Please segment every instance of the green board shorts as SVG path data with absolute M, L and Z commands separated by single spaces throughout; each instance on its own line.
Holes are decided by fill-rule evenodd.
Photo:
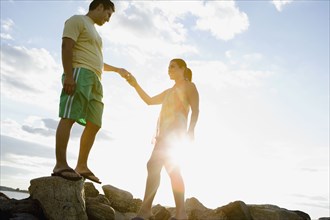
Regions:
M 73 72 L 73 76 L 76 83 L 75 91 L 73 95 L 69 95 L 65 93 L 63 89 L 62 90 L 60 98 L 59 117 L 63 118 L 72 119 L 80 124 L 85 126 L 88 121 L 100 127 L 101 127 L 102 123 L 102 117 L 104 105 L 102 101 L 103 95 L 103 90 L 102 85 L 97 75 L 93 72 L 84 68 L 80 67 L 78 68 L 74 68 Z M 62 78 L 62 83 L 63 85 L 65 75 L 63 73 Z

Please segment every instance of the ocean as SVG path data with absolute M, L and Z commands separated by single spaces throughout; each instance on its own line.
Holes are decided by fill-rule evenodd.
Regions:
M 20 192 L 10 191 L 0 191 L 1 192 L 3 193 L 10 198 L 11 198 L 19 200 L 27 198 L 30 196 L 29 193 Z

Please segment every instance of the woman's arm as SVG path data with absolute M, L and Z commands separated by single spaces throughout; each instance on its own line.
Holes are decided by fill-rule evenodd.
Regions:
M 193 83 L 189 85 L 187 90 L 188 94 L 188 100 L 191 107 L 192 112 L 191 115 L 190 122 L 188 130 L 188 136 L 192 139 L 194 139 L 194 130 L 198 119 L 199 113 L 199 94 L 197 89 L 195 85 Z
M 155 96 L 151 97 L 143 90 L 136 80 L 134 76 L 130 74 L 127 78 L 127 80 L 131 86 L 135 88 L 136 91 L 140 97 L 145 103 L 149 105 L 153 105 L 162 104 L 164 98 L 166 94 L 167 90 Z

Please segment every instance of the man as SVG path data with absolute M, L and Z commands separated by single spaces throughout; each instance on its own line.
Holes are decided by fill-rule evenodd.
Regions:
M 109 65 L 103 62 L 102 45 L 102 40 L 95 28 L 95 24 L 101 26 L 108 21 L 115 10 L 114 5 L 110 0 L 94 0 L 90 3 L 89 12 L 85 15 L 75 15 L 68 19 L 65 23 L 62 39 L 62 61 L 64 72 L 62 77 L 63 87 L 60 99 L 60 108 L 59 115 L 61 119 L 57 128 L 56 135 L 56 164 L 53 170 L 52 176 L 59 176 L 72 181 L 81 180 L 83 178 L 88 179 L 97 183 L 101 183 L 99 179 L 89 169 L 87 165 L 88 156 L 94 142 L 95 137 L 101 126 L 103 107 L 102 99 L 103 95 L 101 80 L 102 70 L 107 71 L 113 71 L 119 73 L 123 78 L 129 74 L 126 70 Z M 85 126 L 80 141 L 80 148 L 78 160 L 75 170 L 69 167 L 66 157 L 66 152 L 72 126 L 76 122 Z

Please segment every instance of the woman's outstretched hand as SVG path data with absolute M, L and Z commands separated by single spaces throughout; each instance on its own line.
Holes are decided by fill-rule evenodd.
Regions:
M 126 69 L 122 68 L 118 68 L 117 72 L 121 75 L 121 77 L 125 78 L 126 79 L 129 74 L 130 76 L 130 74 Z
M 122 68 L 118 68 L 117 72 L 121 75 L 121 77 L 125 78 L 130 85 L 134 87 L 137 85 L 137 82 L 134 76 L 129 72 L 126 69 Z
M 134 76 L 130 73 L 125 77 L 125 78 L 129 84 L 133 87 L 135 87 L 137 84 L 137 82 Z

